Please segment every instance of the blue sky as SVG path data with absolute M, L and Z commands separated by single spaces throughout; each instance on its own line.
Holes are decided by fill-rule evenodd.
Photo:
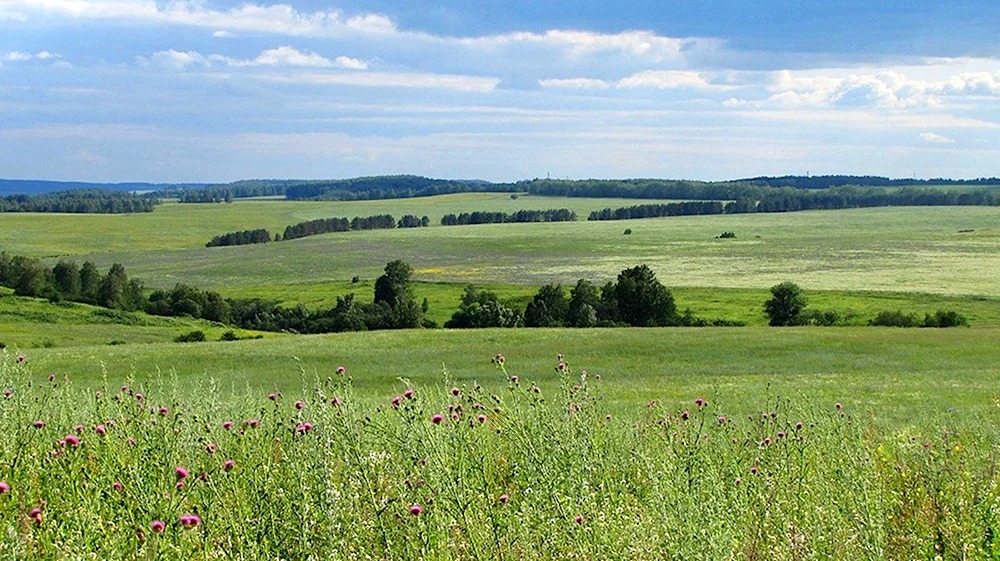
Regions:
M 223 181 L 259 177 L 327 178 L 400 173 L 497 180 L 539 177 L 654 177 L 718 179 L 758 175 L 846 173 L 917 177 L 1000 175 L 1000 5 L 994 2 L 864 1 L 594 1 L 567 3 L 509 0 L 456 0 L 418 3 L 393 0 L 298 1 L 293 3 L 119 0 L 0 0 L 0 177 L 103 181 Z

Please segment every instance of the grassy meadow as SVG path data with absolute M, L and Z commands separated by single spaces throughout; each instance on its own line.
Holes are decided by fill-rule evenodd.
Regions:
M 749 324 L 732 328 L 403 330 L 312 335 L 266 333 L 263 339 L 220 342 L 225 325 L 17 297 L 0 290 L 0 433 L 0 557 L 40 559 L 337 559 L 999 559 L 1000 481 L 994 453 L 1000 434 L 1000 209 L 979 207 L 892 208 L 550 224 L 512 224 L 338 233 L 267 245 L 205 249 L 202 244 L 216 234 L 336 215 L 427 214 L 435 221 L 447 212 L 570 207 L 578 212 L 643 202 L 471 194 L 423 199 L 342 203 L 242 201 L 228 205 L 163 205 L 147 216 L 0 215 L 0 249 L 16 254 L 122 264 L 150 288 L 182 282 L 237 297 L 260 297 L 320 308 L 351 291 L 367 301 L 386 261 L 403 258 L 416 269 L 415 296 L 429 299 L 430 318 L 442 324 L 456 308 L 465 283 L 473 282 L 522 308 L 543 282 L 610 281 L 621 269 L 646 262 L 674 295 L 679 309 Z M 973 328 L 767 327 L 762 308 L 769 286 L 787 279 L 803 286 L 811 308 L 850 315 L 861 325 L 878 311 L 959 311 Z M 199 329 L 213 342 L 180 344 L 174 337 Z M 735 231 L 737 239 L 715 239 L 722 231 Z

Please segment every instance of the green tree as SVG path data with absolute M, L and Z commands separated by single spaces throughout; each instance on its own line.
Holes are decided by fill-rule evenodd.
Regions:
M 569 305 L 561 285 L 548 284 L 540 288 L 538 292 L 527 306 L 524 316 L 524 324 L 529 327 L 559 327 L 564 325 Z
M 98 299 L 98 294 L 102 281 L 100 272 L 92 262 L 88 261 L 82 265 L 80 272 L 80 296 L 82 301 L 91 304 L 96 304 Z
M 56 289 L 63 298 L 74 301 L 79 299 L 81 290 L 80 281 L 80 268 L 75 262 L 59 261 L 53 268 L 53 281 Z
M 125 296 L 128 285 L 128 278 L 124 267 L 120 264 L 114 263 L 108 273 L 102 280 L 97 295 L 97 303 L 102 306 L 108 308 L 125 309 Z
M 764 311 L 769 317 L 769 325 L 774 326 L 784 326 L 797 325 L 801 323 L 801 316 L 808 302 L 797 285 L 791 282 L 784 282 L 770 288 L 773 297 L 764 303 Z
M 567 325 L 575 327 L 592 327 L 597 325 L 598 319 L 597 311 L 600 307 L 601 303 L 600 293 L 597 287 L 585 279 L 580 279 L 570 293 L 570 298 L 567 311 L 566 321 Z
M 657 280 L 652 270 L 645 264 L 624 270 L 619 274 L 613 292 L 617 304 L 619 319 L 633 326 L 663 326 L 675 324 L 677 319 L 676 306 L 672 295 L 668 289 Z
M 385 266 L 384 274 L 376 280 L 375 287 L 374 304 L 386 304 L 391 310 L 391 328 L 414 328 L 420 326 L 423 314 L 420 305 L 416 302 L 410 280 L 412 269 L 407 263 L 401 260 L 394 260 Z

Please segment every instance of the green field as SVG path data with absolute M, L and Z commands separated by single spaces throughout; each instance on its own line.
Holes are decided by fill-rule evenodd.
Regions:
M 761 408 L 777 395 L 817 402 L 844 402 L 905 424 L 915 416 L 941 413 L 951 407 L 965 416 L 995 411 L 994 397 L 1000 394 L 1000 330 L 996 329 L 788 328 L 736 328 L 447 330 L 391 331 L 300 336 L 238 342 L 53 348 L 32 350 L 26 354 L 36 374 L 67 373 L 78 383 L 98 384 L 105 371 L 114 386 L 129 375 L 140 381 L 163 375 L 176 378 L 180 388 L 195 388 L 211 377 L 223 388 L 238 391 L 248 386 L 260 391 L 302 392 L 315 375 L 329 377 L 339 365 L 349 369 L 361 394 L 386 398 L 399 389 L 401 378 L 424 386 L 445 385 L 444 368 L 452 383 L 472 384 L 474 380 L 494 388 L 505 384 L 489 361 L 498 352 L 506 355 L 508 371 L 540 383 L 553 384 L 557 352 L 564 354 L 573 367 L 602 375 L 608 399 L 627 408 L 656 398 L 677 404 L 699 393 L 739 410 Z

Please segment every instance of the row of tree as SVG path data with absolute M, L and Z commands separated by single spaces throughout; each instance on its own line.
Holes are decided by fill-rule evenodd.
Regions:
M 807 309 L 808 301 L 800 287 L 793 282 L 784 282 L 773 286 L 770 290 L 772 296 L 764 303 L 764 310 L 769 318 L 769 326 L 796 326 L 813 325 L 826 326 L 839 325 L 846 317 L 834 311 L 820 311 Z M 933 313 L 926 313 L 922 319 L 914 313 L 906 313 L 898 311 L 881 311 L 872 319 L 866 325 L 898 327 L 922 327 L 943 328 L 968 326 L 968 320 L 962 315 L 954 311 L 939 310 Z
M 73 262 L 61 261 L 51 268 L 45 267 L 37 259 L 21 256 L 13 256 L 0 252 L 0 285 L 14 289 L 16 295 L 45 298 L 55 301 L 68 300 L 106 307 L 133 311 L 144 308 L 144 289 L 142 283 L 134 279 L 129 279 L 123 266 L 115 263 L 104 275 L 89 261 L 80 266 Z
M 441 224 L 446 226 L 459 225 L 502 223 L 554 222 L 575 221 L 577 217 L 575 212 L 563 207 L 562 209 L 535 210 L 520 210 L 513 213 L 482 211 L 477 211 L 469 213 L 453 214 L 447 214 L 442 217 Z
M 119 214 L 125 213 L 152 212 L 153 208 L 161 202 L 158 198 L 141 197 L 128 192 L 97 189 L 82 189 L 55 192 L 35 195 L 12 195 L 0 198 L 0 212 L 77 213 Z
M 272 239 L 270 232 L 266 229 L 254 229 L 228 233 L 218 236 L 213 237 L 205 246 L 210 247 L 242 245 L 269 243 Z
M 803 190 L 790 188 L 768 190 L 755 199 L 743 197 L 725 204 L 718 201 L 695 201 L 661 204 L 645 204 L 591 212 L 587 220 L 616 220 L 671 216 L 717 214 L 736 214 L 760 212 L 782 212 L 896 206 L 1000 206 L 1000 190 L 990 190 L 984 189 L 968 191 L 920 189 L 906 189 L 892 190 L 872 188 L 840 187 L 823 190 Z

